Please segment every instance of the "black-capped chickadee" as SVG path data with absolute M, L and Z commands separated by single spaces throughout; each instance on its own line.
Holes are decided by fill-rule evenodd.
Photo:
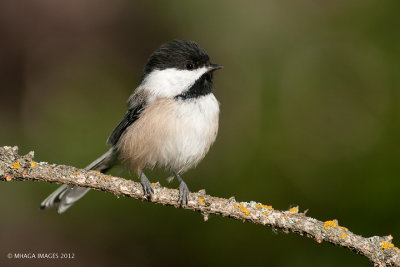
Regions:
M 106 153 L 86 167 L 86 169 L 99 171 L 104 173 L 119 162 L 124 163 L 138 174 L 145 193 L 150 197 L 153 192 L 153 187 L 143 172 L 144 168 L 162 167 L 172 172 L 179 181 L 180 201 L 182 205 L 187 204 L 189 193 L 189 189 L 180 174 L 192 167 L 196 166 L 204 157 L 215 140 L 218 131 L 219 111 L 219 103 L 212 92 L 213 80 L 213 72 L 223 67 L 216 64 L 212 64 L 208 55 L 198 44 L 192 41 L 175 40 L 164 44 L 149 57 L 143 73 L 141 83 L 134 91 L 127 101 L 128 110 L 122 120 L 113 131 L 106 142 L 112 146 Z M 58 213 L 62 213 L 91 189 L 69 185 L 62 185 L 41 203 L 41 210 L 57 206 Z

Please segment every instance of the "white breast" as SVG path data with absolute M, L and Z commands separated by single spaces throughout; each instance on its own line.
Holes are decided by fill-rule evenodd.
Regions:
M 176 100 L 168 98 L 162 98 L 154 100 L 143 112 L 138 120 L 126 130 L 118 145 L 122 158 L 126 161 L 139 172 L 146 167 L 153 167 L 157 165 L 178 172 L 183 172 L 197 164 L 205 155 L 216 138 L 218 128 L 219 108 L 219 104 L 214 95 L 211 94 L 188 100 Z

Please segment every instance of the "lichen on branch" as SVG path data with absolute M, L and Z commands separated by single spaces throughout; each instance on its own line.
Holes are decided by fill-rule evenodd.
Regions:
M 307 216 L 306 212 L 300 213 L 298 207 L 293 207 L 287 211 L 279 211 L 268 205 L 252 201 L 248 202 L 237 202 L 234 197 L 228 199 L 207 195 L 204 190 L 190 194 L 188 204 L 184 206 L 179 205 L 179 190 L 162 187 L 159 183 L 153 183 L 155 190 L 150 200 L 145 196 L 140 183 L 104 174 L 94 171 L 89 171 L 69 166 L 33 161 L 34 153 L 32 152 L 20 157 L 17 147 L 0 147 L 0 180 L 5 182 L 16 181 L 40 181 L 86 187 L 111 193 L 118 196 L 127 196 L 133 198 L 200 212 L 206 221 L 210 214 L 218 215 L 278 229 L 286 233 L 291 232 L 312 238 L 319 243 L 325 241 L 351 250 L 366 257 L 376 266 L 400 266 L 400 251 L 392 242 L 392 236 L 375 236 L 367 238 L 354 234 L 347 228 L 339 225 L 338 220 L 331 220 L 323 222 Z

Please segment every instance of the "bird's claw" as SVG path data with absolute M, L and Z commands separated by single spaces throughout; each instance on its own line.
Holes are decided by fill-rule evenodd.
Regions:
M 179 196 L 180 204 L 183 206 L 188 204 L 188 200 L 190 192 L 185 182 L 182 181 L 180 184 L 179 189 Z
M 141 184 L 143 188 L 144 194 L 146 196 L 147 196 L 151 197 L 154 193 L 154 189 L 152 185 L 148 179 L 143 173 L 141 176 Z

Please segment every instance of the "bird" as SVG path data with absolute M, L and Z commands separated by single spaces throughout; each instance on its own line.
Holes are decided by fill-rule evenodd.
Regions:
M 97 159 L 88 165 L 85 169 L 105 173 L 114 166 L 121 163 L 126 166 L 139 177 L 145 196 L 149 198 L 154 194 L 154 188 L 143 170 L 156 167 L 164 169 L 173 174 L 179 182 L 179 205 L 187 205 L 190 191 L 181 174 L 194 167 L 203 159 L 216 139 L 219 123 L 220 104 L 213 93 L 213 77 L 214 71 L 221 69 L 221 65 L 211 63 L 210 58 L 206 51 L 193 41 L 181 40 L 174 40 L 163 44 L 150 55 L 144 68 L 140 83 L 127 100 L 127 110 L 121 121 L 115 128 L 107 139 L 107 145 L 111 146 L 109 150 Z M 59 214 L 64 212 L 87 193 L 91 189 L 72 185 L 62 185 L 45 199 L 40 205 L 40 209 L 56 208 Z

